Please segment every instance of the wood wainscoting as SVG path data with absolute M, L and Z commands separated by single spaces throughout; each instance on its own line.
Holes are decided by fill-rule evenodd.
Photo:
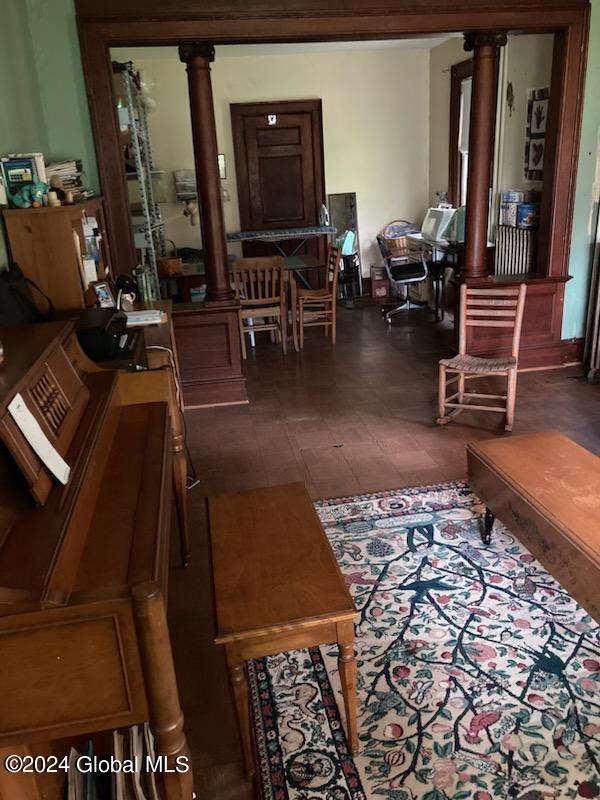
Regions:
M 583 340 L 561 340 L 561 333 L 565 286 L 569 276 L 558 276 L 550 278 L 531 276 L 520 280 L 509 281 L 491 278 L 468 282 L 470 286 L 516 285 L 523 281 L 527 283 L 527 292 L 521 339 L 519 362 L 520 368 L 537 368 L 557 366 L 582 360 L 583 352 Z M 511 355 L 511 336 L 504 334 L 498 328 L 469 328 L 467 334 L 467 351 L 474 355 L 493 357 Z
M 248 403 L 241 361 L 238 321 L 238 306 L 234 304 L 206 306 L 196 303 L 174 305 L 172 318 L 179 363 L 184 407 L 188 409 L 210 406 Z

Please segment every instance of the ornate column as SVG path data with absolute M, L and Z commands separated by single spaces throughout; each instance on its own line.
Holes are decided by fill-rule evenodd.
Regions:
M 196 177 L 205 263 L 207 291 L 207 303 L 231 302 L 234 296 L 230 284 L 227 257 L 225 230 L 221 198 L 221 188 L 217 160 L 218 153 L 210 72 L 210 64 L 214 59 L 215 52 L 213 45 L 202 43 L 191 43 L 179 46 L 180 60 L 186 64 L 188 80 Z
M 473 52 L 473 71 L 469 139 L 469 156 L 467 190 L 465 243 L 463 272 L 465 279 L 487 276 L 485 264 L 486 255 L 490 185 L 494 144 L 497 85 L 498 48 L 505 45 L 507 40 L 506 32 L 469 32 L 465 36 L 464 50 Z

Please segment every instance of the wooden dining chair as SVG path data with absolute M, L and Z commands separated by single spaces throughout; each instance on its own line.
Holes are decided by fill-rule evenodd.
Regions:
M 460 290 L 459 353 L 452 358 L 439 360 L 439 393 L 438 424 L 446 424 L 465 409 L 487 411 L 505 414 L 505 430 L 512 431 L 515 405 L 519 347 L 527 284 L 512 287 L 472 288 L 462 283 Z M 466 339 L 467 329 L 476 327 L 495 328 L 512 335 L 511 356 L 495 358 L 483 358 L 466 354 Z M 489 376 L 505 376 L 507 380 L 507 393 L 499 395 L 466 391 L 465 381 Z M 493 400 L 504 402 L 495 405 L 475 404 L 471 400 Z M 446 397 L 446 387 L 457 382 L 457 392 Z M 451 379 L 447 380 L 447 373 L 457 373 Z M 452 409 L 448 414 L 446 409 Z
M 326 265 L 326 287 L 321 289 L 310 289 L 298 287 L 296 291 L 300 345 L 301 349 L 304 343 L 304 327 L 324 326 L 326 337 L 331 332 L 332 345 L 336 343 L 336 313 L 337 287 L 341 258 L 341 248 L 330 244 L 328 248 Z
M 240 300 L 240 308 L 238 314 L 241 347 L 243 359 L 247 358 L 245 335 L 270 330 L 272 341 L 279 335 L 284 355 L 287 351 L 287 312 L 285 292 L 284 260 L 280 255 L 271 257 L 241 258 L 232 263 L 232 281 L 236 299 Z M 261 320 L 257 325 L 254 320 Z

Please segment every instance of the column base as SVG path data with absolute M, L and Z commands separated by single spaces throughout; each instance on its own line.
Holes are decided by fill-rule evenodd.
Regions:
M 238 322 L 238 304 L 232 303 L 202 304 L 176 304 L 173 308 L 172 319 L 179 364 L 183 402 L 186 409 L 232 404 L 248 403 L 242 366 Z

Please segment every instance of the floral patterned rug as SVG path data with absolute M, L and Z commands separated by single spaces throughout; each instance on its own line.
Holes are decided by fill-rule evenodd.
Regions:
M 445 800 L 471 800 L 600 797 L 600 628 L 504 527 L 496 523 L 490 547 L 480 543 L 481 505 L 466 484 L 455 483 L 319 502 L 316 506 L 360 613 L 357 629 L 358 687 L 360 753 L 353 759 L 347 751 L 335 645 L 282 654 L 254 661 L 248 666 L 263 794 L 267 800 Z

